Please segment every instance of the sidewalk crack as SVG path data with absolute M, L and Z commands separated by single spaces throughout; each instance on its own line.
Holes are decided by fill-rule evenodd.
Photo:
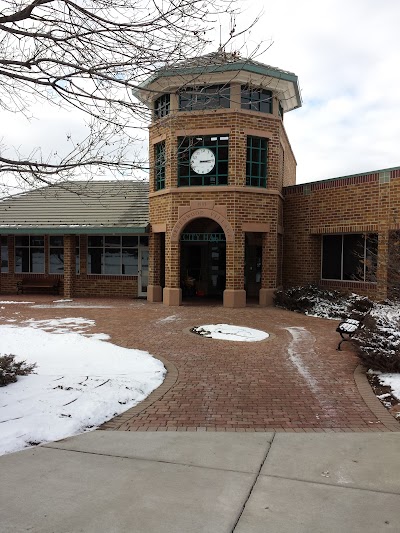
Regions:
M 274 433 L 270 442 L 268 448 L 262 461 L 253 483 L 250 489 L 246 499 L 243 504 L 237 519 L 230 533 L 234 533 L 243 513 L 248 502 L 250 498 L 254 488 L 260 476 L 261 472 L 261 471 L 268 456 L 272 447 L 275 437 L 276 433 Z

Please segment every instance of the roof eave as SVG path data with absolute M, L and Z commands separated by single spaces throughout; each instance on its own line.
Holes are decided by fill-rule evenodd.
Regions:
M 23 234 L 40 235 L 65 235 L 69 234 L 76 235 L 82 235 L 105 234 L 109 235 L 132 234 L 144 234 L 149 233 L 149 222 L 148 224 L 143 225 L 116 227 L 118 226 L 84 226 L 76 227 L 68 226 L 50 227 L 28 226 L 0 226 L 0 235 L 19 235 Z

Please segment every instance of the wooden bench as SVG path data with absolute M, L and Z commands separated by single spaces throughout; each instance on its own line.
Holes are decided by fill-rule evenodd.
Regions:
M 24 278 L 17 282 L 17 294 L 22 294 L 25 292 L 35 292 L 50 291 L 54 294 L 59 294 L 60 284 L 60 279 L 44 278 Z

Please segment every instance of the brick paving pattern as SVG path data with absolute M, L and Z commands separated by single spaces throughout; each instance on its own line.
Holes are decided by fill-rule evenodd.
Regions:
M 109 333 L 112 342 L 122 346 L 144 350 L 171 363 L 171 371 L 164 385 L 143 403 L 105 424 L 102 429 L 130 431 L 284 431 L 291 432 L 314 431 L 377 431 L 400 430 L 400 425 L 394 420 L 390 424 L 384 416 L 378 418 L 362 399 L 354 379 L 354 372 L 359 362 L 350 343 L 345 343 L 343 351 L 336 351 L 338 339 L 335 321 L 309 317 L 274 308 L 248 307 L 244 309 L 226 309 L 219 305 L 202 306 L 188 305 L 173 308 L 140 300 L 100 300 L 79 299 L 73 303 L 78 306 L 100 305 L 109 307 L 40 308 L 23 305 L 8 305 L 0 311 L 0 320 L 12 317 L 20 321 L 33 317 L 39 319 L 58 317 L 83 317 L 96 320 L 96 326 L 89 331 Z M 249 343 L 213 340 L 204 338 L 189 332 L 190 327 L 211 323 L 225 323 L 261 329 L 272 335 L 267 341 Z M 44 304 L 53 302 L 50 297 L 34 295 L 22 298 Z

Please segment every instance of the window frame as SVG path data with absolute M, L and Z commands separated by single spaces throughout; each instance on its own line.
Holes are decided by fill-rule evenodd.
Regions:
M 4 274 L 9 272 L 9 259 L 8 240 L 8 236 L 6 236 L 2 235 L 1 237 L 0 235 L 0 271 L 3 275 Z
M 180 112 L 191 111 L 200 111 L 214 109 L 229 109 L 231 98 L 230 84 L 212 84 L 214 85 L 200 86 L 192 86 L 183 88 L 179 92 L 179 99 L 178 108 Z M 186 100 L 186 104 L 182 103 Z
M 376 271 L 377 267 L 376 262 L 373 266 L 373 271 L 368 274 L 368 252 L 371 248 L 371 241 L 375 240 L 377 244 L 377 233 L 337 233 L 335 234 L 326 234 L 322 235 L 321 244 L 321 254 L 320 277 L 322 281 L 336 281 L 347 283 L 376 283 Z M 363 236 L 363 256 L 361 260 L 363 267 L 363 279 L 344 279 L 344 268 L 345 256 L 344 251 L 345 241 L 345 237 L 354 237 L 357 236 Z M 340 278 L 329 278 L 323 277 L 324 263 L 324 237 L 341 237 L 341 246 L 340 269 Z M 374 280 L 367 279 L 369 274 Z M 368 241 L 370 240 L 370 246 L 368 246 Z
M 45 261 L 46 263 L 45 250 L 45 235 L 36 235 L 26 234 L 24 235 L 14 235 L 14 273 L 19 274 L 44 274 L 46 268 Z M 31 249 L 35 249 L 42 250 L 43 262 L 43 270 L 39 271 L 32 271 L 32 254 Z M 29 270 L 22 270 L 23 265 L 21 261 L 21 271 L 17 270 L 17 249 L 23 249 L 28 250 L 29 266 Z M 16 245 L 16 239 L 26 237 L 30 240 L 29 241 L 28 245 Z M 41 245 L 32 244 L 32 239 L 43 239 L 43 244 Z
M 48 273 L 51 274 L 59 274 L 63 275 L 64 273 L 64 236 L 62 235 L 51 235 L 49 236 L 48 245 Z M 51 260 L 51 250 L 54 249 L 61 249 L 62 247 L 62 262 L 63 266 L 62 271 L 54 272 L 51 268 L 52 265 Z M 51 244 L 53 238 L 61 238 L 62 240 L 62 246 L 56 245 Z
M 214 135 L 197 135 L 182 137 L 178 137 L 177 163 L 178 187 L 209 186 L 228 185 L 229 179 L 229 134 L 218 134 Z M 198 148 L 208 148 L 214 153 L 215 159 L 215 165 L 212 171 L 206 174 L 198 174 L 191 168 L 190 161 L 192 155 Z M 183 175 L 182 171 L 183 167 L 187 167 L 187 173 Z M 222 157 L 224 152 L 226 152 L 226 157 Z M 225 173 L 221 170 L 226 167 Z
M 241 85 L 241 109 L 269 114 L 273 114 L 273 94 L 271 90 L 264 89 L 259 87 L 253 87 L 249 85 Z
M 86 263 L 87 269 L 87 274 L 90 276 L 99 276 L 112 277 L 116 276 L 131 277 L 138 277 L 140 253 L 142 249 L 148 249 L 148 241 L 147 245 L 142 243 L 143 237 L 144 237 L 148 240 L 148 235 L 137 234 L 125 235 L 126 234 L 118 235 L 114 235 L 94 234 L 88 236 L 86 249 L 87 251 L 87 259 Z M 106 265 L 105 260 L 105 254 L 106 250 L 117 249 L 119 248 L 120 254 L 119 261 L 120 273 L 109 273 L 105 272 Z M 123 273 L 123 250 L 137 250 L 137 258 L 136 273 Z M 100 258 L 101 272 L 91 272 L 91 264 L 88 260 L 92 257 L 89 252 L 90 249 L 97 249 L 102 250 Z M 123 244 L 123 238 L 127 237 L 135 237 L 138 243 L 134 246 L 128 246 Z M 93 237 L 102 238 L 102 246 L 89 246 L 90 238 L 95 238 Z M 112 244 L 106 245 L 106 239 L 111 237 L 114 238 L 119 237 L 119 244 Z
M 267 187 L 268 175 L 268 152 L 269 144 L 267 138 L 248 135 L 246 142 L 246 186 L 252 187 L 265 188 Z M 258 169 L 257 175 L 253 175 L 253 170 L 255 164 Z M 254 150 L 259 156 L 256 161 L 253 160 Z M 252 142 L 257 142 L 260 146 L 254 146 Z M 264 154 L 264 160 L 260 157 Z
M 169 93 L 165 93 L 160 96 L 156 99 L 155 99 L 153 108 L 154 118 L 158 119 L 162 118 L 166 116 L 170 113 L 170 95 Z
M 165 188 L 166 158 L 166 145 L 165 140 L 158 142 L 154 146 L 154 176 L 155 190 L 161 190 Z

